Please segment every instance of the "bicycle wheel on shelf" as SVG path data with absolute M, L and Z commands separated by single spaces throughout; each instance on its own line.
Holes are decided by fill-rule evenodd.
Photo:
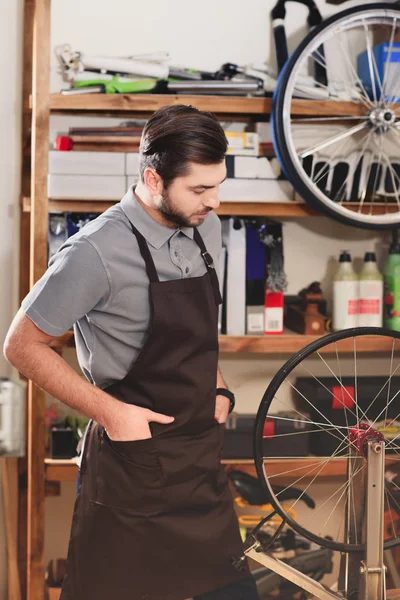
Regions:
M 380 328 L 355 328 L 327 335 L 304 348 L 283 365 L 272 380 L 263 397 L 257 414 L 254 443 L 254 456 L 258 476 L 269 501 L 277 512 L 295 531 L 319 545 L 343 552 L 361 551 L 364 547 L 363 514 L 367 467 L 367 442 L 373 440 L 385 440 L 385 470 L 387 477 L 385 488 L 385 549 L 392 548 L 400 542 L 400 333 Z M 392 349 L 385 355 L 374 354 L 370 361 L 360 360 L 356 350 L 360 341 L 365 335 L 381 346 L 383 340 Z M 292 487 L 298 488 L 318 501 L 316 508 L 312 509 L 301 503 L 301 495 L 295 500 L 283 503 L 279 497 Z M 268 444 L 274 428 L 274 442 L 284 449 L 281 456 L 268 460 Z M 374 369 L 380 375 L 371 379 Z M 292 454 L 286 450 L 297 447 Z M 275 490 L 278 480 L 281 488 Z M 349 342 L 353 351 L 349 355 Z M 296 521 L 292 516 L 296 511 Z
M 390 3 L 375 3 L 350 8 L 329 18 L 309 33 L 289 59 L 280 75 L 274 97 L 271 119 L 275 149 L 283 170 L 299 195 L 315 209 L 345 224 L 368 228 L 394 228 L 400 225 L 400 7 Z

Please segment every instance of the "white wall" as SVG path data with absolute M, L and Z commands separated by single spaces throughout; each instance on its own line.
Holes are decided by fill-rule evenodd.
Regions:
M 75 50 L 95 54 L 119 55 L 166 50 L 170 52 L 173 64 L 215 70 L 226 61 L 244 64 L 254 61 L 274 60 L 270 29 L 269 12 L 275 2 L 264 0 L 203 0 L 200 5 L 186 0 L 139 2 L 116 0 L 112 3 L 105 0 L 52 1 L 52 48 L 67 43 Z M 0 342 L 3 339 L 16 305 L 15 289 L 17 276 L 17 216 L 20 139 L 20 99 L 22 28 L 22 0 L 0 0 L 1 15 L 0 28 L 1 72 L 4 85 L 0 98 L 1 141 L 0 146 L 0 272 L 3 284 L 0 288 Z M 290 293 L 295 292 L 312 280 L 321 279 L 328 297 L 330 293 L 329 276 L 332 260 L 344 245 L 360 257 L 366 249 L 381 248 L 380 238 L 374 234 L 337 225 L 325 219 L 310 218 L 296 221 L 288 220 L 284 230 L 287 273 L 290 281 Z M 269 380 L 283 361 L 283 357 L 241 357 L 223 356 L 222 361 L 223 373 L 238 394 L 238 409 L 243 412 L 255 410 Z M 66 555 L 69 524 L 72 515 L 73 485 L 65 484 L 63 497 L 47 499 L 48 518 L 46 525 L 46 559 Z M 305 31 L 306 8 L 289 3 L 286 24 L 291 50 L 301 40 Z M 5 598 L 4 525 L 0 515 L 0 599 Z M 51 86 L 53 92 L 65 86 L 57 72 L 57 64 L 53 52 Z M 325 17 L 338 9 L 320 0 L 318 4 Z M 8 373 L 6 364 L 0 355 L 0 376 Z
M 20 171 L 21 101 L 22 20 L 23 6 L 22 0 L 0 0 L 1 13 L 0 26 L 0 78 L 2 82 L 2 90 L 0 94 L 0 267 L 1 284 L 0 289 L 0 342 L 1 346 L 16 307 L 18 278 L 18 241 L 19 237 L 18 224 L 18 210 Z M 6 562 L 5 531 L 1 484 L 0 478 L 0 599 L 5 600 L 7 579 Z M 0 377 L 10 376 L 10 369 L 0 352 Z

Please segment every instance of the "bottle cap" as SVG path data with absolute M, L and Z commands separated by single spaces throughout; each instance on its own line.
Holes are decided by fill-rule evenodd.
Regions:
M 349 262 L 351 262 L 351 256 L 348 250 L 343 250 L 340 255 L 339 260 L 340 263 Z
M 376 256 L 375 252 L 366 252 L 364 258 L 364 262 L 376 262 Z

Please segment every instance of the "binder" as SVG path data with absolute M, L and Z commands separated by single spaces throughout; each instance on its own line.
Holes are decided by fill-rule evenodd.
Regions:
M 230 218 L 228 229 L 228 243 L 227 250 L 228 254 L 227 269 L 227 287 L 226 291 L 227 303 L 227 334 L 236 336 L 245 335 L 246 293 L 246 228 L 243 220 L 238 218 Z

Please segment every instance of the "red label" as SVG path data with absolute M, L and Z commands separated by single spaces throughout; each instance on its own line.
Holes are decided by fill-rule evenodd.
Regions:
M 264 424 L 263 431 L 263 438 L 272 438 L 275 434 L 275 421 L 272 419 L 266 419 Z
M 359 302 L 356 298 L 356 300 L 349 300 L 348 303 L 348 315 L 355 315 L 359 314 Z
M 360 302 L 360 314 L 380 315 L 380 300 L 378 299 L 361 299 Z
M 355 403 L 354 399 L 355 391 L 355 386 L 332 386 L 332 408 L 334 409 L 353 408 Z

